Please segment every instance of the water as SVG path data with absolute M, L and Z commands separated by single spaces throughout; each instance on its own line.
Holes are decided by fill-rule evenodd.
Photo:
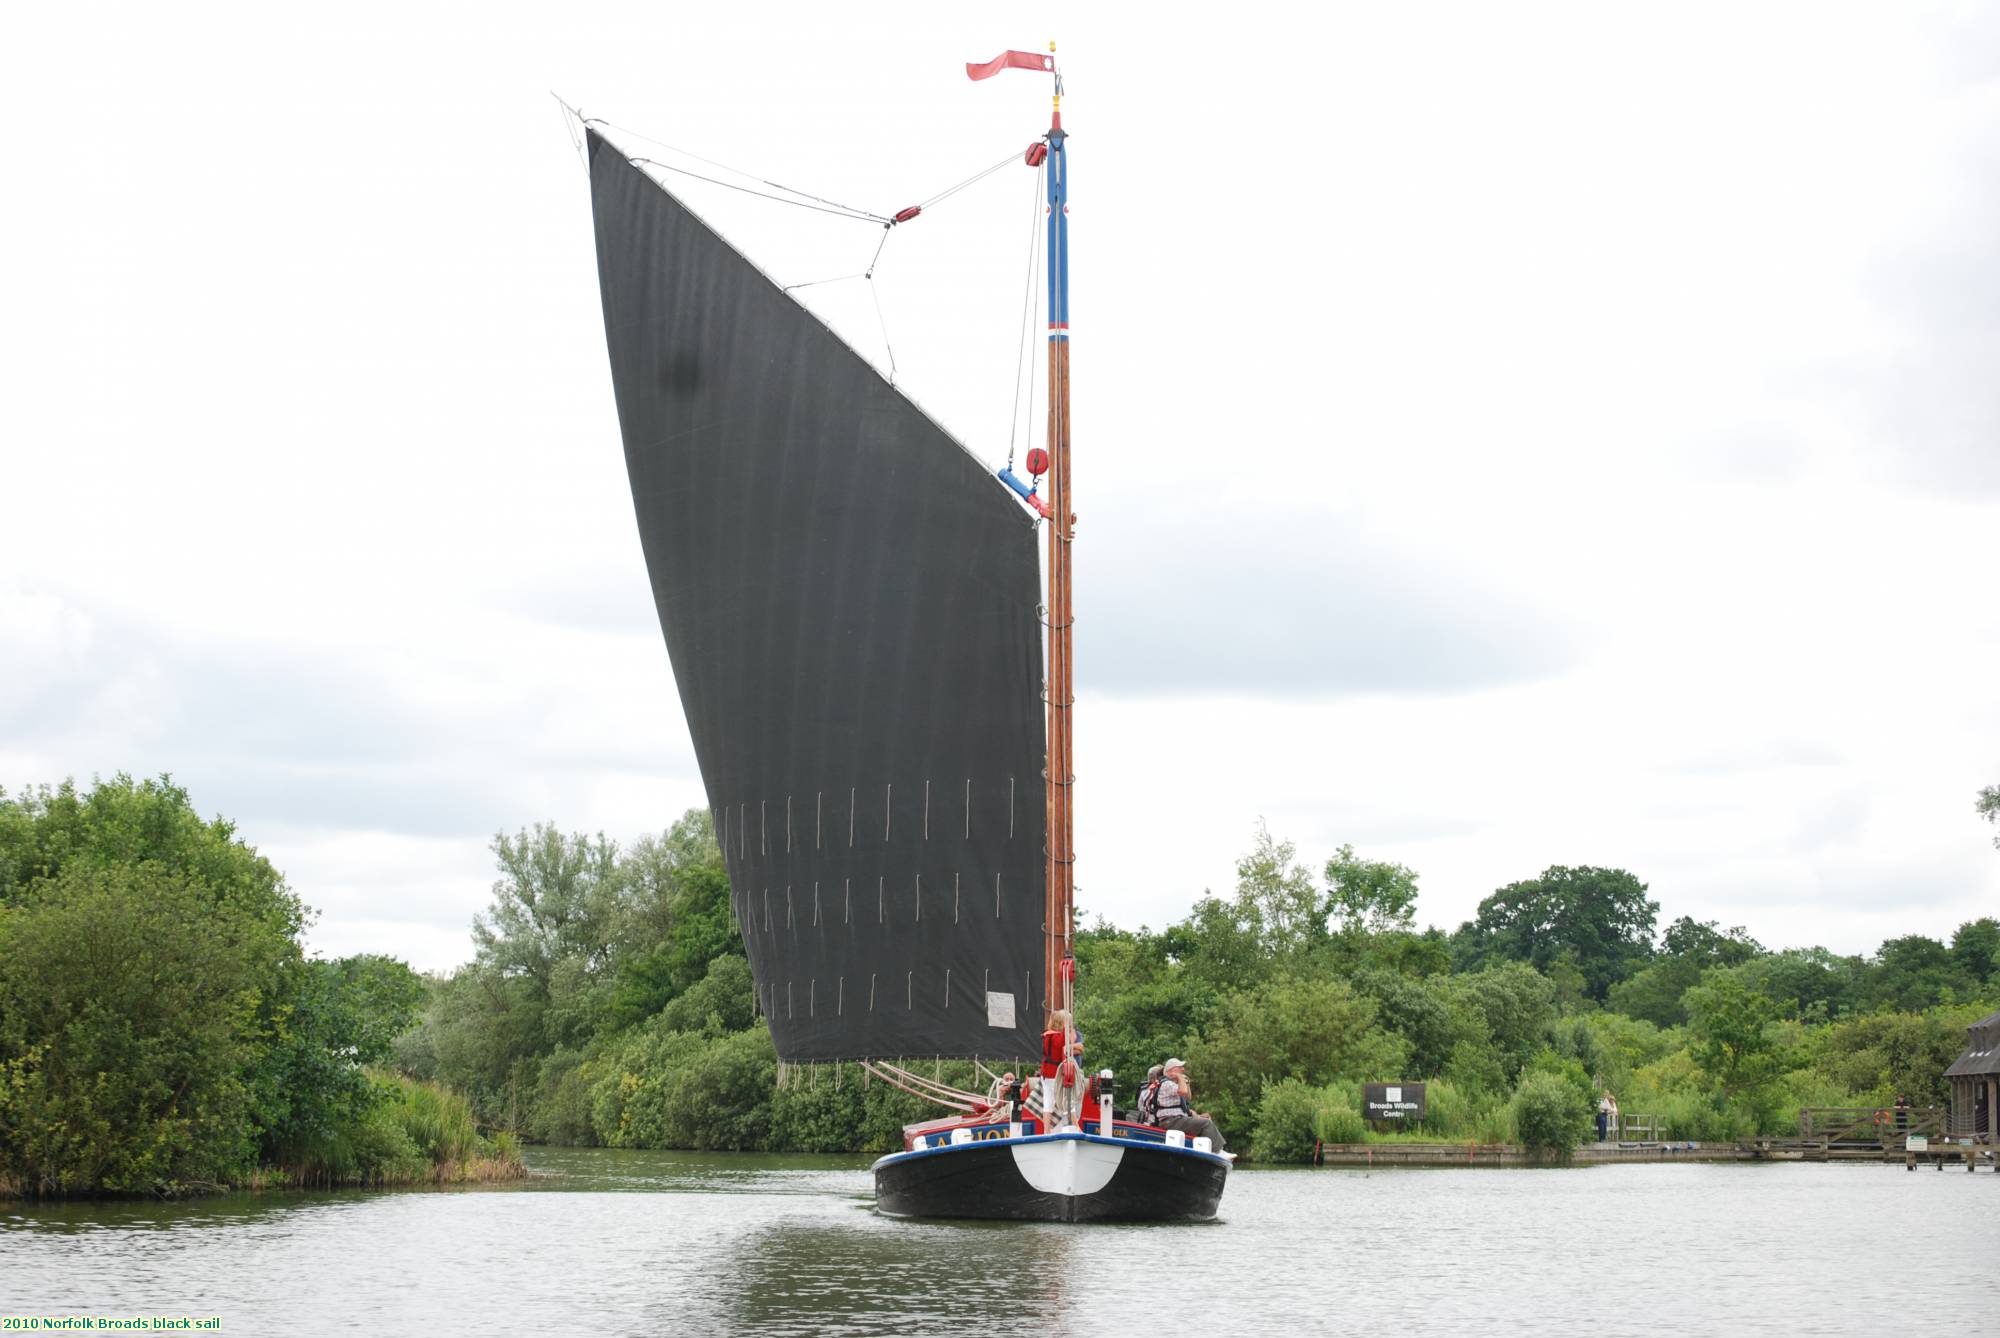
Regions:
M 1222 1338 L 1307 1332 L 1390 1334 L 1836 1334 L 1994 1331 L 1993 1261 L 2000 1256 L 2000 1175 L 1848 1165 L 1639 1165 L 1570 1170 L 1241 1170 L 1232 1175 L 1218 1224 L 1163 1226 L 912 1223 L 873 1214 L 866 1160 L 533 1149 L 530 1185 L 442 1191 L 239 1196 L 180 1204 L 0 1206 L 0 1314 L 218 1314 L 225 1334 L 483 1333 L 924 1335 L 971 1330 Z

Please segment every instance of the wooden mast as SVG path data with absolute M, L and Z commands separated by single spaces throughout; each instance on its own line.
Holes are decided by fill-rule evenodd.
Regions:
M 1067 264 L 1067 161 L 1060 115 L 1061 81 L 1058 72 L 1047 144 L 1048 417 L 1047 448 L 1050 459 L 1047 536 L 1048 589 L 1045 688 L 1047 707 L 1047 851 L 1045 962 L 1048 1027 L 1054 1027 L 1053 1013 L 1072 1006 L 1073 867 L 1074 851 L 1072 728 L 1073 693 L 1071 567 L 1074 512 L 1071 490 L 1069 343 Z

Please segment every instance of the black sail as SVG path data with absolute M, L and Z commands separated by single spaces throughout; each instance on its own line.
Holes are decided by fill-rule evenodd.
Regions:
M 1038 569 L 1032 521 L 986 469 L 830 331 L 594 131 L 588 141 L 599 270 L 609 352 L 635 510 L 660 621 L 730 876 L 736 915 L 779 1057 L 789 1060 L 906 1056 L 1018 1056 L 1038 1051 L 1045 834 Z

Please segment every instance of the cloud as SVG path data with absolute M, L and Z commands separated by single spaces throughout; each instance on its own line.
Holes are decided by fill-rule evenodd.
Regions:
M 1532 681 L 1561 673 L 1579 657 L 1577 633 L 1552 613 L 1481 578 L 1463 556 L 1416 554 L 1337 515 L 1242 505 L 1209 513 L 1151 507 L 1143 497 L 1135 503 L 1100 503 L 1088 531 L 1080 531 L 1078 654 L 1096 688 L 1131 694 L 1204 693 L 1314 697 L 1369 693 L 1434 695 Z

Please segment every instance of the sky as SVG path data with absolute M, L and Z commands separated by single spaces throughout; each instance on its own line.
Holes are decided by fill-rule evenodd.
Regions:
M 490 897 L 493 834 L 541 821 L 630 841 L 705 803 L 637 542 L 603 340 L 585 174 L 554 90 L 634 151 L 686 164 L 676 149 L 880 213 L 918 201 L 1026 146 L 1046 127 L 1046 82 L 1026 73 L 970 84 L 962 63 L 1058 39 L 1072 167 L 1079 904 L 1120 925 L 1165 925 L 1232 878 L 1261 821 L 1317 868 L 1341 843 L 1420 873 L 1419 921 L 1453 928 L 1496 888 L 1562 863 L 1631 869 L 1663 910 L 1851 953 L 2000 911 L 2000 857 L 1972 799 L 2000 777 L 2000 601 L 2000 10 L 1976 5 L 1149 6 L 967 5 L 30 6 L 13 15 L 0 77 L 6 198 L 0 229 L 0 785 L 168 772 L 272 859 L 312 907 L 316 952 L 386 951 L 433 970 L 470 959 L 469 923 Z M 1034 186 L 1026 167 L 996 172 L 889 237 L 874 284 L 829 282 L 798 294 L 979 455 L 996 465 L 1033 435 L 1012 410 Z M 881 239 L 872 227 L 680 179 L 685 197 L 782 284 L 853 273 Z

